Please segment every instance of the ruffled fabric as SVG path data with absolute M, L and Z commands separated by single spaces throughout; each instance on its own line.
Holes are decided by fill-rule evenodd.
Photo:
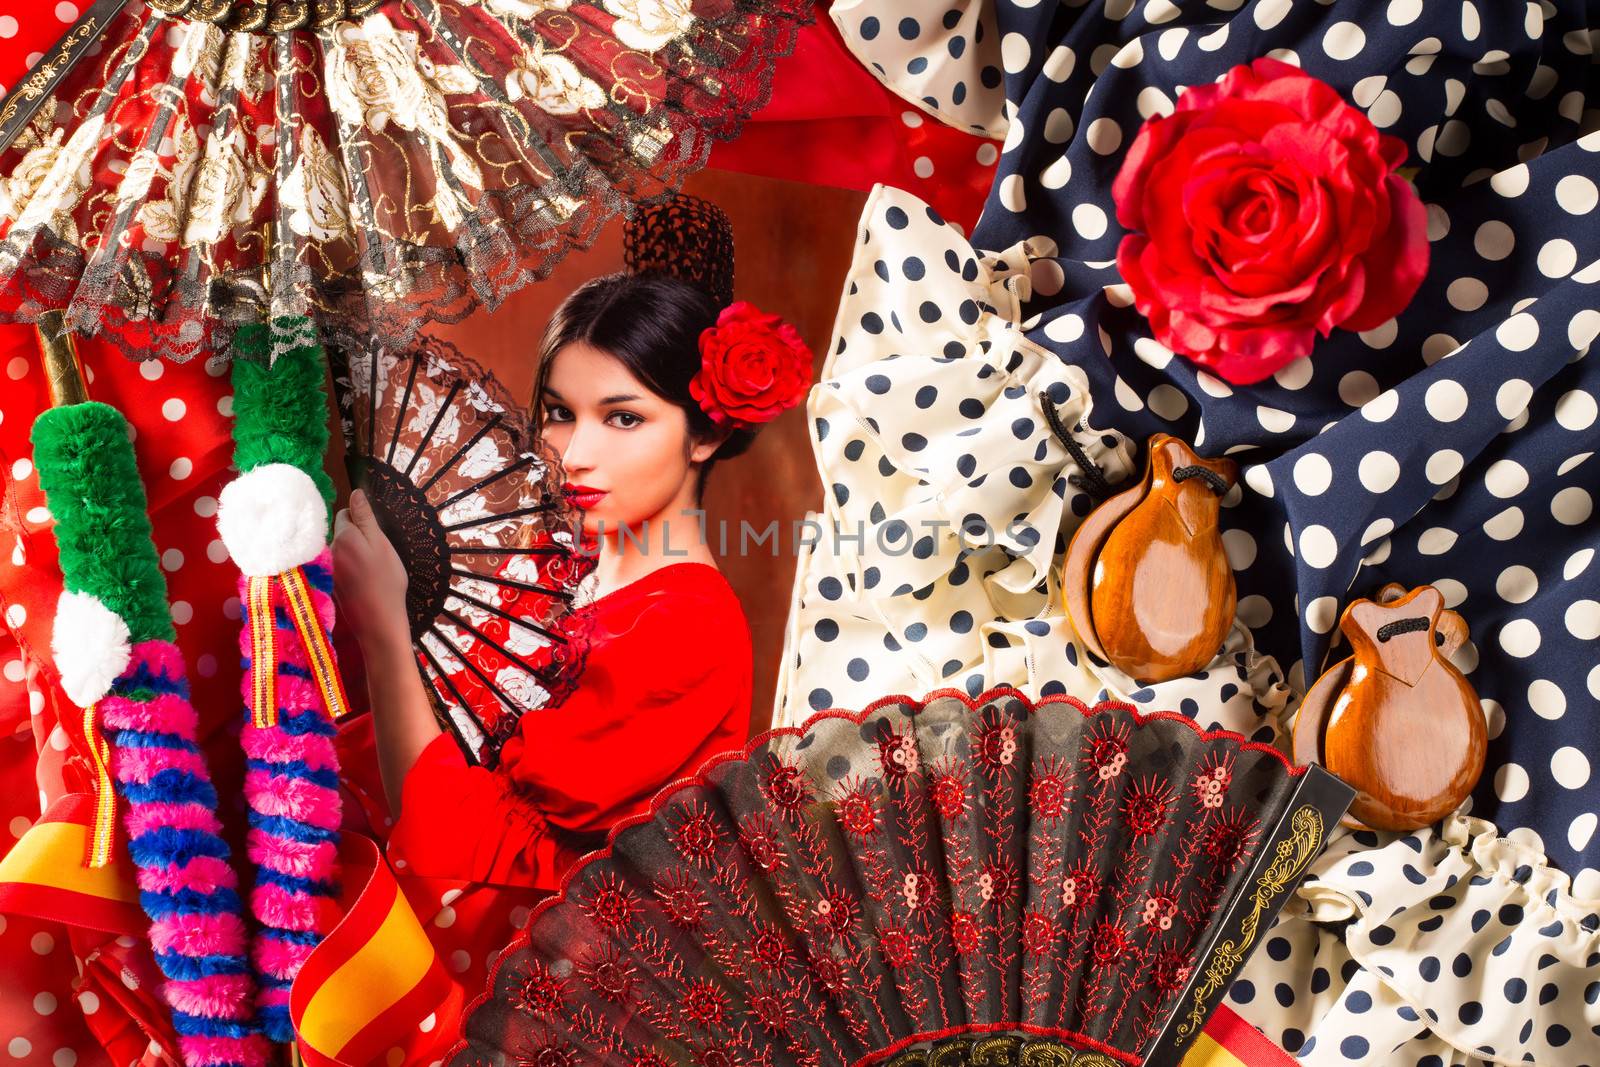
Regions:
M 1406 837 L 1358 832 L 1338 838 L 1315 862 L 1308 880 L 1230 993 L 1231 1006 L 1305 1064 L 1475 1067 L 1486 1063 L 1593 1064 L 1600 1046 L 1600 900 L 1574 897 L 1570 878 L 1553 868 L 1518 830 L 1504 837 L 1488 822 L 1458 814 Z
M 879 186 L 863 211 L 863 236 L 847 278 L 830 355 L 808 403 L 814 450 L 827 497 L 800 560 L 774 723 L 797 726 L 818 709 L 859 705 L 887 692 L 921 693 L 957 685 L 973 696 L 996 684 L 1012 684 L 1035 696 L 1096 692 L 1155 710 L 1179 710 L 1206 725 L 1273 740 L 1290 691 L 1275 662 L 1255 651 L 1246 628 L 1236 625 L 1211 669 L 1156 686 L 1144 686 L 1087 656 L 1063 614 L 1059 566 L 1072 532 L 1107 488 L 1135 475 L 1129 440 L 1094 426 L 1084 372 L 1026 338 L 1021 306 L 1039 286 L 1057 284 L 1049 238 L 1034 238 L 998 254 L 983 254 L 913 195 Z M 1051 428 L 1052 416 L 1093 469 L 1084 469 Z
M 993 5 L 976 0 L 899 0 L 892 6 L 870 0 L 835 0 L 829 12 L 847 45 L 882 83 L 908 102 L 958 129 L 997 139 L 1006 137 L 1008 120 L 998 52 L 999 38 Z M 1062 76 L 1071 72 L 1076 60 L 1070 52 L 1053 60 L 1052 69 Z
M 1326 5 L 1300 0 L 1118 0 L 1075 6 L 996 0 L 930 5 L 841 0 L 832 13 L 862 64 L 907 100 L 950 123 L 1004 139 L 996 182 L 970 243 L 981 251 L 1047 235 L 1055 250 L 1030 264 L 1031 292 L 1018 313 L 1027 338 L 1085 375 L 1097 423 L 1140 440 L 1157 431 L 1178 434 L 1206 455 L 1235 454 L 1244 483 L 1223 502 L 1224 541 L 1238 583 L 1240 639 L 1265 656 L 1245 672 L 1252 706 L 1303 691 L 1337 647 L 1340 606 L 1391 581 L 1435 584 L 1468 620 L 1474 637 L 1453 656 L 1481 696 L 1490 731 L 1489 766 L 1466 809 L 1508 830 L 1503 838 L 1481 823 L 1468 836 L 1532 849 L 1527 879 L 1468 848 L 1440 843 L 1454 821 L 1414 838 L 1424 849 L 1352 835 L 1344 864 L 1391 872 L 1360 886 L 1330 857 L 1306 886 L 1347 900 L 1343 916 L 1289 918 L 1251 966 L 1248 1017 L 1307 1062 L 1350 1064 L 1600 1063 L 1590 995 L 1600 1002 L 1600 956 L 1572 944 L 1600 887 L 1591 780 L 1600 610 L 1593 592 L 1597 367 L 1589 351 L 1600 329 L 1592 288 L 1600 278 L 1600 211 L 1596 211 L 1592 4 L 1495 5 L 1434 2 Z M 1404 174 L 1426 203 L 1432 268 L 1410 307 L 1364 333 L 1339 332 L 1255 387 L 1231 387 L 1154 340 L 1113 263 L 1122 236 L 1110 190 L 1142 122 L 1170 110 L 1183 92 L 1265 54 L 1304 67 L 1408 147 Z M 994 681 L 1049 683 L 1052 628 L 1046 619 L 1015 620 L 1031 647 L 988 650 L 983 626 L 968 647 Z M 1559 926 L 1527 887 L 1561 867 L 1571 872 L 1576 911 Z M 1461 891 L 1467 934 L 1425 930 L 1431 899 Z M 1379 946 L 1364 940 L 1391 916 L 1416 923 Z M 870 628 L 840 625 L 851 649 L 834 666 L 871 644 Z M 1441 977 L 1419 987 L 1423 959 L 1438 956 Z M 1540 965 L 1563 974 L 1559 994 L 1546 992 Z M 1456 857 L 1427 867 L 1416 860 L 1430 847 Z M 790 677 L 825 672 L 802 657 Z M 1470 930 L 1480 909 L 1500 927 Z M 949 622 L 930 611 L 930 630 Z

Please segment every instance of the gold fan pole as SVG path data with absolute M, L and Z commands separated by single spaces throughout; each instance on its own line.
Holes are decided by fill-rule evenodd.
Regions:
M 42 314 L 35 326 L 53 407 L 61 407 L 87 402 L 89 398 L 81 364 L 73 337 L 65 328 L 63 311 L 51 310 Z

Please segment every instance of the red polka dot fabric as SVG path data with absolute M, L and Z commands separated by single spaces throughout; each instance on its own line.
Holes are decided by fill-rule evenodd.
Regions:
M 243 768 L 236 736 L 239 726 L 236 571 L 216 536 L 216 499 L 231 463 L 231 397 L 224 362 L 174 368 L 155 361 L 134 364 L 111 346 L 87 340 L 79 345 L 91 396 L 123 410 L 131 425 L 179 643 L 185 649 L 208 758 L 219 781 L 240 780 Z M 49 655 L 51 627 L 61 586 L 50 514 L 31 459 L 30 425 L 50 399 L 32 327 L 0 326 L 0 471 L 5 489 L 0 515 L 0 819 L 6 850 L 63 794 L 91 790 L 77 710 L 59 690 Z M 110 1060 L 120 1067 L 173 1042 L 156 990 L 157 974 L 145 943 L 8 915 L 0 918 L 0 959 L 7 960 L 8 980 L 0 984 L 0 1043 L 16 1064 L 86 1067 Z M 241 797 L 223 817 L 242 827 Z

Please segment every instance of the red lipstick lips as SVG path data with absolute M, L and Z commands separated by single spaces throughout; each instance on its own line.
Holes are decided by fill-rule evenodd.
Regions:
M 591 510 L 607 495 L 607 491 L 595 489 L 585 486 L 568 483 L 563 488 L 564 493 L 580 507 L 585 510 Z

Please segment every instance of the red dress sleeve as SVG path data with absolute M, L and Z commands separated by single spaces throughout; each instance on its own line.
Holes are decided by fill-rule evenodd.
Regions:
M 596 607 L 586 668 L 577 690 L 559 707 L 529 713 L 503 748 L 500 768 L 492 772 L 468 764 L 451 738 L 442 735 L 419 758 L 403 786 L 402 813 L 390 838 L 391 856 L 399 855 L 419 874 L 554 889 L 569 862 L 587 848 L 569 835 L 597 835 L 638 811 L 666 784 L 692 773 L 708 757 L 745 744 L 750 716 L 751 657 L 748 627 L 731 589 L 710 567 L 678 566 L 667 570 L 690 572 L 673 580 L 642 580 L 602 599 Z

